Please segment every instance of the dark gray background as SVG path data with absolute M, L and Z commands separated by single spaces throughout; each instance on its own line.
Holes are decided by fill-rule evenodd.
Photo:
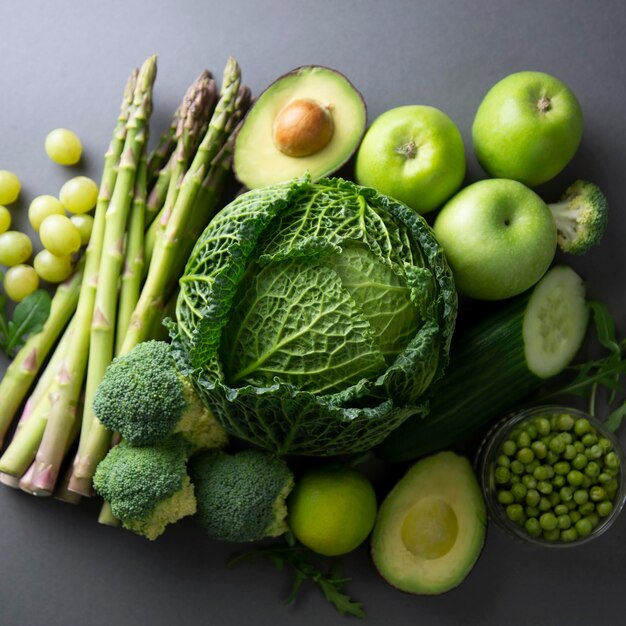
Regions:
M 371 120 L 386 109 L 411 102 L 439 107 L 456 120 L 466 140 L 470 181 L 483 176 L 471 154 L 469 132 L 475 110 L 487 89 L 505 74 L 524 69 L 546 70 L 566 81 L 582 101 L 586 124 L 582 147 L 566 171 L 539 192 L 551 201 L 576 177 L 585 177 L 603 186 L 612 207 L 610 228 L 602 247 L 572 264 L 588 281 L 590 295 L 609 303 L 622 334 L 626 331 L 624 164 L 626 81 L 626 5 L 620 1 L 544 1 L 340 0 L 256 2 L 252 0 L 165 2 L 0 1 L 0 167 L 16 171 L 23 181 L 22 203 L 12 212 L 23 227 L 28 203 L 36 194 L 56 193 L 71 172 L 48 161 L 42 147 L 47 131 L 60 126 L 71 128 L 83 139 L 86 157 L 79 171 L 98 178 L 128 70 L 153 52 L 160 54 L 153 131 L 163 129 L 189 82 L 206 66 L 219 75 L 228 54 L 240 60 L 245 80 L 256 94 L 280 74 L 304 63 L 324 64 L 342 70 L 363 91 Z M 51 500 L 39 500 L 0 486 L 0 626 L 228 624 L 344 624 L 315 588 L 307 588 L 293 608 L 280 604 L 288 589 L 288 578 L 263 564 L 227 569 L 223 566 L 236 547 L 210 542 L 187 520 L 167 531 L 156 543 L 96 523 L 98 504 L 88 501 L 76 507 Z M 626 516 L 604 537 L 586 546 L 564 551 L 537 550 L 515 543 L 491 528 L 481 559 L 460 588 L 440 597 L 413 597 L 393 590 L 376 575 L 365 546 L 346 559 L 351 592 L 366 604 L 368 623 L 527 625 L 624 623 L 626 568 Z

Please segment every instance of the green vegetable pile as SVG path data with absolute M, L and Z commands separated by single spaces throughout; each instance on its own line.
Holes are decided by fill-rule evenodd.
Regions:
M 589 536 L 602 520 L 611 514 L 620 481 L 620 461 L 611 441 L 597 432 L 588 419 L 567 413 L 547 413 L 522 422 L 509 433 L 499 449 L 494 470 L 495 496 L 504 509 L 507 517 L 531 536 L 550 541 L 570 542 Z
M 221 211 L 202 235 L 190 257 L 181 285 L 177 308 L 178 343 L 195 386 L 222 425 L 231 434 L 281 454 L 328 455 L 368 450 L 410 415 L 427 411 L 420 396 L 444 372 L 456 313 L 456 293 L 447 263 L 425 220 L 407 207 L 373 191 L 342 180 L 320 180 L 317 184 L 305 179 L 247 192 Z

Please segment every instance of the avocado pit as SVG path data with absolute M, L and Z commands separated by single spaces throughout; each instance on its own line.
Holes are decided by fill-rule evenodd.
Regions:
M 303 98 L 291 101 L 282 108 L 276 116 L 273 126 L 273 140 L 277 149 L 285 155 L 298 158 L 310 156 L 324 149 L 329 143 L 334 133 L 334 124 L 330 108 L 313 99 Z
M 402 525 L 401 534 L 402 540 L 406 548 L 417 557 L 427 560 L 439 559 L 446 555 L 453 547 L 456 542 L 458 534 L 458 519 L 452 507 L 441 498 L 433 497 L 427 497 L 419 500 L 411 508 L 407 514 Z

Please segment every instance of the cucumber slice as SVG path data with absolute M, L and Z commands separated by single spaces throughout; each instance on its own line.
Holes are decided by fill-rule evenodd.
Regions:
M 581 278 L 568 266 L 556 266 L 549 271 L 536 286 L 529 300 L 523 320 L 524 351 L 528 369 L 537 376 L 544 379 L 560 373 L 571 361 L 580 347 L 584 338 L 589 318 L 589 310 L 585 301 L 585 287 Z

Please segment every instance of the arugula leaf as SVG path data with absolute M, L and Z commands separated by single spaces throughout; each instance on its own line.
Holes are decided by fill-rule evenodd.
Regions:
M 22 300 L 15 308 L 13 318 L 7 322 L 5 309 L 6 305 L 6 299 L 5 295 L 0 295 L 0 345 L 7 355 L 12 357 L 15 353 L 25 342 L 30 335 L 40 332 L 49 316 L 51 305 L 51 297 L 46 291 L 37 290 Z
M 294 577 L 291 591 L 285 601 L 286 605 L 294 602 L 305 581 L 310 580 L 319 586 L 324 596 L 336 609 L 342 615 L 346 614 L 361 618 L 365 616 L 362 604 L 356 601 L 343 591 L 343 585 L 347 583 L 352 579 L 341 576 L 340 565 L 338 561 L 324 563 L 326 567 L 320 564 L 323 559 L 303 546 L 296 544 L 292 545 L 279 544 L 255 549 L 243 553 L 233 558 L 227 565 L 231 566 L 244 561 L 251 561 L 260 558 L 266 558 L 281 572 L 288 566 L 292 569 Z
M 626 400 L 616 409 L 611 413 L 610 413 L 605 422 L 606 427 L 612 432 L 616 432 L 623 420 L 626 415 Z

